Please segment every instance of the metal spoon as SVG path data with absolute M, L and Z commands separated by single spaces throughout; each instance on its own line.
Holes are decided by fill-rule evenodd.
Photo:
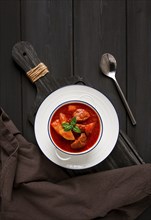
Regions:
M 123 93 L 117 81 L 115 76 L 116 72 L 117 64 L 115 59 L 111 54 L 107 53 L 105 53 L 104 55 L 103 53 L 100 63 L 100 67 L 103 73 L 107 76 L 113 79 L 114 81 L 120 96 L 126 109 L 129 116 L 133 125 L 136 125 L 136 121 L 129 106 Z

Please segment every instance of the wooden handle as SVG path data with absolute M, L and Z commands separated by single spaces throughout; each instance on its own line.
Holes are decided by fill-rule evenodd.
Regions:
M 25 41 L 23 41 L 16 43 L 13 47 L 12 52 L 12 56 L 15 61 L 26 73 L 34 67 L 38 65 L 41 62 L 37 55 L 37 54 L 32 46 L 29 42 Z

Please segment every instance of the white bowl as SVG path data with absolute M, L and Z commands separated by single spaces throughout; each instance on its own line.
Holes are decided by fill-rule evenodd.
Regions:
M 56 107 L 51 114 L 48 120 L 48 133 L 50 140 L 55 147 L 63 153 L 70 155 L 80 155 L 85 154 L 91 151 L 98 145 L 101 140 L 101 139 L 103 132 L 103 123 L 100 115 L 96 109 L 90 104 L 84 101 L 76 100 L 69 101 L 65 102 L 64 102 L 60 104 L 57 106 Z M 62 148 L 60 143 L 60 146 L 56 143 L 52 136 L 52 132 L 53 128 L 51 126 L 52 119 L 55 113 L 61 108 L 66 105 L 74 105 L 78 104 L 81 104 L 86 106 L 92 110 L 96 114 L 98 118 L 100 130 L 99 128 L 99 135 L 98 133 L 97 138 L 94 144 L 93 142 L 93 146 L 92 144 L 87 150 L 87 147 L 84 147 L 80 149 L 75 150 L 71 150 L 73 149 L 69 147 L 68 150 L 63 149 L 63 146 Z M 70 142 L 67 140 L 68 141 L 62 140 L 68 144 L 67 142 Z M 61 135 L 57 134 L 55 134 L 59 137 Z M 93 134 L 94 133 L 90 134 L 92 136 Z

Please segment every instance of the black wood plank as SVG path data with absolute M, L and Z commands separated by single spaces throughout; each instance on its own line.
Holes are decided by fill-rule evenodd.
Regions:
M 132 129 L 128 121 L 128 136 L 132 139 L 136 146 L 137 150 L 144 160 L 146 162 L 151 162 L 151 116 L 150 118 L 151 110 L 151 101 L 150 97 L 151 79 L 151 26 L 151 1 L 145 0 L 140 0 L 134 1 L 128 0 L 127 3 L 127 71 L 128 91 L 127 89 L 128 100 L 132 107 L 136 116 L 137 124 L 135 129 Z M 150 206 L 137 220 L 150 220 L 151 212 Z
M 126 112 L 124 107 L 117 92 L 113 81 L 102 74 L 99 68 L 99 64 L 102 54 L 107 52 L 112 54 L 116 57 L 118 67 L 117 72 L 117 78 L 122 89 L 125 94 L 126 92 L 126 37 L 126 26 L 125 5 L 125 1 L 117 0 L 116 1 L 110 0 L 93 0 L 95 1 L 87 0 L 82 0 L 80 1 L 74 1 L 74 70 L 75 74 L 80 74 L 88 79 L 92 86 L 96 88 L 106 95 L 111 101 L 115 107 L 118 113 L 120 121 L 120 127 L 124 130 L 126 130 Z
M 127 56 L 128 66 L 127 70 L 128 76 L 127 74 L 128 86 L 128 98 L 129 102 L 133 109 L 136 116 L 137 121 L 137 125 L 135 129 L 131 128 L 128 122 L 128 133 L 131 138 L 137 147 L 138 151 L 143 158 L 145 162 L 151 162 L 151 116 L 150 118 L 151 110 L 151 101 L 150 97 L 151 81 L 151 29 L 151 1 L 146 0 L 142 0 L 132 1 L 128 0 L 127 5 Z
M 56 78 L 68 76 L 72 74 L 72 19 L 72 2 L 69 0 L 62 1 L 60 0 L 55 0 L 47 1 L 49 0 L 38 1 L 32 0 L 34 1 L 21 1 L 21 18 L 22 36 L 22 40 L 29 41 L 34 47 L 41 61 L 45 63 L 49 69 Z M 31 140 L 34 141 L 33 136 L 33 130 L 30 126 L 27 119 L 31 108 L 35 97 L 36 92 L 28 79 L 23 75 L 23 85 L 22 83 L 23 91 L 23 113 L 24 135 Z
M 21 96 L 22 92 L 21 91 L 21 77 L 13 63 L 11 55 L 11 51 L 14 44 L 15 42 L 20 40 L 20 2 L 16 0 L 14 1 L 5 0 L 1 0 L 0 3 L 0 104 L 2 107 L 12 119 L 20 130 L 22 130 L 22 108 L 21 103 L 22 105 Z

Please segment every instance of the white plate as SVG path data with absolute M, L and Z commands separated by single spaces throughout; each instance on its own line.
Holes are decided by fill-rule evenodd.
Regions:
M 49 159 L 56 164 L 66 168 L 73 169 L 83 169 L 91 167 L 98 164 L 102 161 L 110 154 L 114 147 L 116 143 L 118 137 L 119 131 L 119 123 L 116 111 L 110 101 L 100 92 L 90 87 L 82 85 L 73 85 L 69 86 L 66 86 L 59 89 L 50 94 L 43 102 L 40 106 L 37 112 L 35 120 L 35 124 L 34 129 L 37 142 L 40 148 L 45 155 Z M 57 150 L 50 140 L 48 133 L 48 121 L 51 114 L 57 106 L 65 102 L 71 101 L 73 100 L 78 100 L 86 102 L 92 105 L 99 113 L 102 119 L 103 125 L 103 132 L 102 137 L 98 145 L 91 151 L 85 154 L 81 155 L 68 155 Z

